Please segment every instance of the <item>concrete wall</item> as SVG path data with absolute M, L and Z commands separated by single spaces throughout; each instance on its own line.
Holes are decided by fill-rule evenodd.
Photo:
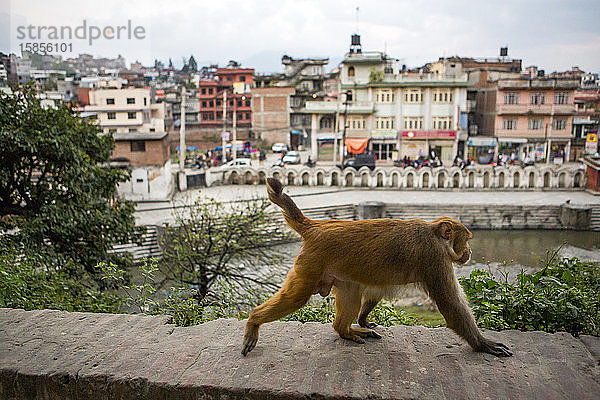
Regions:
M 489 354 L 476 353 L 448 329 L 401 326 L 375 328 L 384 338 L 359 344 L 340 339 L 329 324 L 288 322 L 276 322 L 264 325 L 256 348 L 245 358 L 240 353 L 245 321 L 223 319 L 187 328 L 173 326 L 168 316 L 122 315 L 63 312 L 50 310 L 31 311 L 0 309 L 0 398 L 4 400 L 124 399 L 248 399 L 347 399 L 500 399 L 598 399 L 600 376 L 597 366 L 600 361 L 600 339 L 588 336 L 577 338 L 565 333 L 549 334 L 541 332 L 485 331 L 485 336 L 509 346 L 515 354 L 509 358 L 499 359 Z

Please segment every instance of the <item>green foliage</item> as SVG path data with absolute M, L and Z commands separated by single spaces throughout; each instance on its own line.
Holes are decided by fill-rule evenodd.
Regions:
M 131 283 L 125 271 L 121 269 L 112 262 L 108 263 L 102 262 L 97 265 L 97 268 L 102 270 L 103 274 L 102 279 L 109 281 L 112 284 L 107 286 L 115 286 L 124 291 L 125 295 L 124 302 L 128 307 L 135 306 L 139 312 L 148 312 L 153 309 L 155 305 L 152 297 L 156 292 L 156 288 L 155 275 L 158 270 L 158 261 L 154 259 L 149 260 L 145 258 L 138 267 L 141 279 L 141 283 Z
M 370 71 L 369 80 L 372 84 L 373 83 L 383 82 L 384 78 L 384 71 L 382 70 L 377 70 L 373 68 Z
M 581 262 L 575 258 L 555 261 L 551 259 L 543 269 L 533 274 L 521 272 L 514 283 L 509 282 L 506 274 L 503 280 L 497 280 L 484 270 L 474 270 L 468 278 L 460 278 L 461 283 L 470 302 L 476 318 L 482 327 L 498 330 L 503 329 L 516 329 L 524 331 L 540 330 L 548 332 L 566 331 L 574 335 L 585 334 L 600 336 L 600 269 L 592 263 Z
M 105 293 L 86 286 L 62 272 L 62 268 L 56 265 L 50 266 L 47 261 L 45 254 L 25 254 L 22 249 L 4 247 L 0 255 L 0 307 L 21 308 L 26 310 L 43 309 L 55 309 L 69 311 L 92 312 L 119 312 L 121 305 L 121 299 L 117 296 Z
M 309 322 L 332 323 L 335 318 L 335 301 L 333 297 L 328 297 L 316 304 L 308 304 L 295 312 L 281 319 L 283 321 L 298 321 L 302 323 Z M 415 325 L 418 321 L 402 310 L 397 309 L 387 302 L 382 302 L 372 310 L 369 316 L 370 321 L 386 327 L 397 325 Z
M 116 200 L 116 185 L 128 179 L 128 172 L 107 165 L 114 145 L 111 135 L 99 135 L 97 126 L 79 118 L 69 105 L 60 104 L 55 108 L 41 106 L 32 87 L 24 86 L 19 88 L 12 94 L 0 93 L 0 146 L 2 153 L 0 160 L 0 230 L 16 229 L 11 238 L 15 244 L 46 253 L 50 264 L 58 266 L 72 278 L 96 278 L 99 271 L 93 268 L 99 260 L 106 260 L 121 264 L 130 262 L 128 258 L 109 252 L 115 243 L 125 243 L 135 237 L 134 203 Z
M 273 223 L 273 216 L 265 211 L 269 203 L 262 199 L 224 204 L 211 199 L 204 202 L 197 202 L 194 206 L 183 209 L 176 217 L 176 226 L 166 225 L 164 234 L 160 236 L 164 257 L 161 268 L 166 280 L 196 288 L 200 299 L 216 293 L 212 288 L 219 279 L 223 279 L 242 288 L 254 285 L 262 285 L 274 289 L 278 288 L 273 282 L 270 275 L 265 275 L 265 271 L 271 270 L 270 266 L 280 262 L 280 254 L 272 245 L 289 239 L 289 233 L 283 229 L 283 223 Z

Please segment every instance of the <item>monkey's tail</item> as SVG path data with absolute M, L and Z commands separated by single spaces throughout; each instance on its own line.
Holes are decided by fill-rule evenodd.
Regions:
M 277 179 L 271 178 L 267 178 L 267 189 L 269 200 L 281 208 L 285 219 L 288 225 L 302 236 L 310 221 L 307 217 L 305 217 L 301 211 L 289 196 L 283 192 L 283 185 Z

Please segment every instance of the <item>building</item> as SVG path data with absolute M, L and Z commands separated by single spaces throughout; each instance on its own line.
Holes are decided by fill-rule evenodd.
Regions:
M 427 68 L 409 70 L 398 61 L 381 52 L 362 52 L 359 35 L 353 35 L 350 50 L 345 56 L 340 71 L 340 91 L 345 93 L 334 101 L 310 101 L 306 103 L 306 112 L 311 114 L 313 141 L 313 157 L 320 141 L 340 136 L 339 132 L 345 130 L 345 146 L 348 153 L 370 152 L 375 155 L 379 163 L 388 163 L 405 156 L 415 158 L 433 153 L 443 161 L 450 162 L 464 145 L 466 137 L 466 107 L 468 80 L 459 63 L 443 61 Z
M 295 87 L 282 87 L 274 86 L 272 87 L 252 88 L 252 119 L 253 131 L 263 140 L 269 143 L 284 142 L 282 143 L 291 144 L 290 131 L 290 116 L 292 112 L 290 104 L 290 100 L 295 94 Z
M 600 90 L 598 87 L 588 86 L 589 87 L 580 89 L 575 92 L 575 105 L 577 114 L 573 121 L 573 135 L 571 143 L 571 150 L 570 161 L 577 161 L 584 156 L 586 141 L 588 134 L 597 134 L 600 127 Z
M 469 139 L 469 148 L 468 155 L 476 160 L 492 152 L 496 155 L 515 156 L 522 160 L 529 159 L 533 161 L 549 160 L 561 163 L 569 159 L 573 119 L 575 112 L 574 93 L 579 85 L 579 80 L 564 78 L 548 78 L 534 67 L 528 67 L 529 74 L 491 70 L 478 70 L 470 72 L 469 79 L 476 83 L 477 97 L 476 121 L 478 128 L 477 136 Z
M 229 132 L 231 139 L 235 135 L 238 140 L 247 140 L 251 138 L 252 119 L 251 90 L 253 83 L 254 68 L 241 68 L 238 63 L 231 61 L 226 68 L 217 68 L 212 78 L 199 81 L 198 89 L 199 111 L 199 132 L 201 136 L 207 136 L 220 140 L 222 131 Z
M 174 188 L 171 170 L 170 154 L 167 133 L 163 132 L 119 132 L 114 134 L 115 146 L 111 159 L 112 164 L 131 170 L 131 180 L 118 185 L 118 193 L 129 199 L 138 200 L 162 200 L 170 198 Z
M 328 96 L 336 96 L 338 87 L 337 74 L 325 73 L 325 66 L 329 63 L 329 58 L 293 58 L 285 54 L 282 58 L 283 73 L 279 73 L 255 76 L 256 88 L 276 87 L 295 88 L 294 92 L 290 94 L 289 105 L 289 123 L 287 133 L 281 130 L 278 135 L 268 134 L 263 140 L 286 143 L 293 149 L 309 146 L 312 133 L 312 115 L 305 110 L 307 101 L 323 100 Z M 326 91 L 326 83 L 330 84 Z
M 91 90 L 86 94 L 89 98 L 89 105 L 84 105 L 81 111 L 87 116 L 94 115 L 100 127 L 104 133 L 147 132 L 165 132 L 165 127 L 164 121 L 167 107 L 164 103 L 151 103 L 152 98 L 150 88 L 133 88 L 129 87 L 121 88 L 107 86 Z

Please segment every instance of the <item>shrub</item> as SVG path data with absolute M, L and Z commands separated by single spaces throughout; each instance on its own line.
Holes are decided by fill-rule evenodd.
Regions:
M 540 271 L 533 273 L 519 273 L 514 283 L 509 282 L 506 274 L 502 280 L 497 280 L 484 270 L 474 270 L 468 278 L 464 277 L 460 278 L 461 283 L 470 302 L 476 318 L 481 327 L 492 329 L 517 329 L 523 331 L 539 330 L 549 332 L 565 331 L 574 335 L 585 334 L 600 336 L 600 270 L 595 264 L 582 262 L 575 258 L 562 258 L 555 262 L 552 257 Z

